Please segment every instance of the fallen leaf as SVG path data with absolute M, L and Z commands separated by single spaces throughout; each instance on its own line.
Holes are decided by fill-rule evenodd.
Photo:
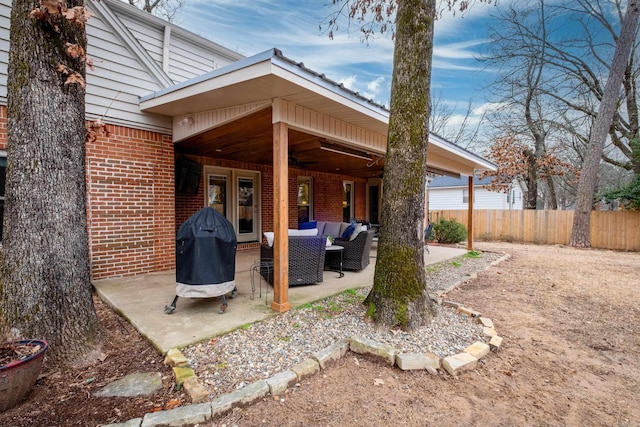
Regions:
M 355 357 L 354 358 L 354 362 L 356 366 L 360 366 L 359 360 Z
M 178 399 L 172 398 L 174 399 L 170 399 L 165 405 L 164 409 L 167 410 L 173 409 L 177 407 L 181 406 L 181 401 Z

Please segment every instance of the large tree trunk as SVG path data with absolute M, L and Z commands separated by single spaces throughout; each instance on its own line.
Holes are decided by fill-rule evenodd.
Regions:
M 607 82 L 605 86 L 598 113 L 593 126 L 587 147 L 587 152 L 584 160 L 579 182 L 570 245 L 576 247 L 590 247 L 590 220 L 597 180 L 598 167 L 602 157 L 607 135 L 609 131 L 619 98 L 620 89 L 628 63 L 629 55 L 633 44 L 640 13 L 640 5 L 638 0 L 630 0 L 628 5 L 617 42 Z
M 49 23 L 29 17 L 29 12 L 39 5 L 39 1 L 14 1 L 12 7 L 8 86 L 8 156 L 2 261 L 3 284 L 0 288 L 0 315 L 24 337 L 46 339 L 50 345 L 49 360 L 81 363 L 94 347 L 98 337 L 99 323 L 93 307 L 86 218 L 85 169 L 85 90 L 79 83 L 65 84 L 66 76 L 56 70 L 61 63 L 85 76 L 85 66 L 81 60 L 69 57 L 65 52 L 65 43 L 76 43 L 86 49 L 86 33 L 84 28 L 58 16 L 53 19 L 60 29 L 58 34 Z M 83 0 L 69 1 L 69 7 L 82 6 Z
M 428 322 L 433 317 L 433 309 L 427 292 L 424 265 L 423 233 L 425 213 L 426 162 L 428 135 L 428 121 L 430 110 L 430 81 L 435 11 L 435 0 L 398 0 L 397 4 L 395 49 L 387 153 L 384 174 L 384 194 L 381 210 L 381 229 L 373 288 L 367 299 L 369 306 L 368 312 L 378 324 L 389 326 L 401 326 L 410 331 Z
M 532 150 L 526 149 L 523 154 L 528 158 L 527 177 L 526 181 L 527 189 L 527 195 L 524 209 L 528 209 L 537 210 L 537 202 L 538 194 L 537 187 L 538 183 L 536 163 L 536 158 L 535 154 Z

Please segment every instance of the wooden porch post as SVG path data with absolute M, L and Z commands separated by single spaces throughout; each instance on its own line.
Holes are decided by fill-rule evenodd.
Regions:
M 468 232 L 467 247 L 468 251 L 473 251 L 473 205 L 474 177 L 473 175 L 468 177 Z
M 288 290 L 289 286 L 288 279 L 288 127 L 286 123 L 278 122 L 273 124 L 273 191 L 274 209 L 273 213 L 274 223 L 274 241 L 273 245 L 274 263 L 274 298 L 271 305 L 272 309 L 279 312 L 288 311 L 291 307 L 288 297 Z

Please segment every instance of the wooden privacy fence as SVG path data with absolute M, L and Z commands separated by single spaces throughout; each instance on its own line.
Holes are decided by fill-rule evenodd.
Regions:
M 574 211 L 536 210 L 473 210 L 473 240 L 502 241 L 507 241 L 542 244 L 569 244 L 573 220 Z M 593 211 L 591 217 L 591 246 L 595 248 L 632 251 L 640 251 L 640 212 L 624 211 Z M 468 227 L 468 210 L 439 210 L 430 212 L 430 220 L 436 223 L 440 218 L 454 219 Z

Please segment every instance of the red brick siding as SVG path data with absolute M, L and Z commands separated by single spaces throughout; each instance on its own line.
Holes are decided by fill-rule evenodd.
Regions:
M 169 269 L 175 267 L 174 161 L 173 144 L 170 136 L 148 131 L 108 125 L 109 136 L 99 135 L 96 140 L 87 144 L 87 211 L 93 279 L 122 276 L 130 276 Z
M 355 201 L 357 218 L 365 218 L 366 180 L 356 180 L 352 177 L 291 169 L 289 177 L 289 220 L 288 224 L 290 228 L 297 228 L 297 182 L 298 176 L 311 176 L 313 180 L 314 209 L 313 216 L 314 220 L 337 221 L 342 221 L 342 180 L 355 181 L 356 187 L 356 197 Z M 262 231 L 268 231 L 273 230 L 273 176 L 272 167 L 267 165 L 260 165 L 203 157 L 187 156 L 203 165 L 261 171 L 261 219 Z M 198 195 L 176 194 L 176 231 L 183 222 L 191 215 L 204 206 L 204 195 L 205 179 L 204 172 L 201 180 Z
M 109 137 L 100 134 L 97 140 L 86 144 L 87 199 L 87 216 L 93 279 L 121 276 L 129 276 L 173 268 L 175 264 L 174 201 L 173 144 L 169 136 L 130 128 L 108 125 Z M 0 106 L 0 149 L 6 149 L 7 135 L 6 106 Z

